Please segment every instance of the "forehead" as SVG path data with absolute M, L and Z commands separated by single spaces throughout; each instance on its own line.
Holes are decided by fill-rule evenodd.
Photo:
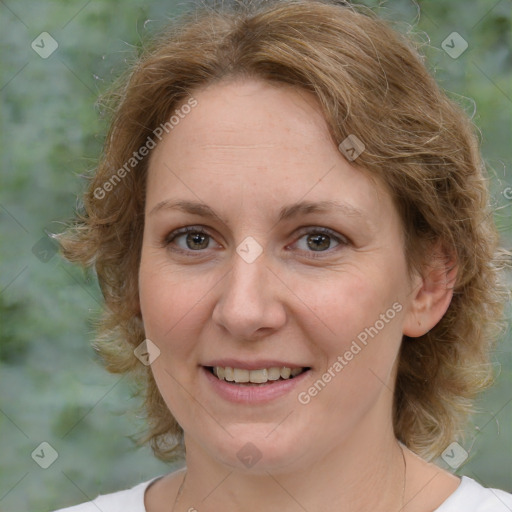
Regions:
M 279 153 L 280 159 L 287 155 L 290 161 L 300 161 L 303 156 L 287 150 L 294 149 L 311 149 L 324 139 L 326 144 L 330 138 L 327 125 L 320 110 L 320 106 L 312 93 L 284 84 L 276 84 L 257 79 L 236 78 L 218 83 L 197 91 L 193 95 L 198 103 L 196 109 L 187 116 L 174 131 L 176 145 L 186 137 L 188 142 L 179 153 L 190 157 L 217 154 L 227 158 L 247 158 L 249 165 L 251 156 L 263 154 L 271 155 Z
M 259 208 L 266 207 L 272 208 L 276 202 L 287 203 L 295 202 L 302 197 L 314 201 L 342 198 L 349 205 L 379 210 L 390 199 L 383 186 L 369 179 L 367 173 L 349 164 L 339 151 L 331 136 L 317 99 L 311 93 L 283 84 L 275 84 L 256 79 L 239 79 L 218 83 L 194 92 L 193 96 L 198 105 L 178 123 L 152 153 L 149 172 L 147 206 L 151 208 L 174 193 L 196 199 L 223 201 L 234 198 L 240 204 L 243 196 L 248 207 L 257 201 Z

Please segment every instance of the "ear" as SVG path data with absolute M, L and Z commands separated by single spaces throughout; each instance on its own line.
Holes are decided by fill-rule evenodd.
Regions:
M 413 285 L 408 309 L 404 318 L 403 329 L 403 334 L 410 337 L 419 337 L 431 330 L 442 318 L 446 312 L 451 302 L 458 269 L 453 256 L 448 255 L 444 249 L 438 245 L 432 250 L 430 261 L 423 268 L 422 275 L 417 274 L 413 280 Z

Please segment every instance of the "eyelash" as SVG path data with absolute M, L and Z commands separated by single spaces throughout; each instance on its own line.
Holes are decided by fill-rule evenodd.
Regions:
M 327 228 L 319 227 L 311 227 L 300 230 L 297 241 L 306 235 L 322 234 L 328 236 L 339 244 L 336 248 L 323 251 L 305 251 L 311 255 L 307 256 L 314 259 L 323 258 L 323 254 L 328 253 L 329 255 L 332 251 L 341 246 L 346 246 L 350 243 L 348 239 Z M 187 226 L 173 231 L 166 236 L 163 242 L 163 247 L 168 248 L 179 236 L 191 233 L 203 234 L 211 238 L 214 238 L 207 230 L 200 226 Z M 204 250 L 186 250 L 178 248 L 172 248 L 171 251 L 181 253 L 191 257 L 199 257 Z M 190 253 L 197 253 L 197 255 L 193 255 Z

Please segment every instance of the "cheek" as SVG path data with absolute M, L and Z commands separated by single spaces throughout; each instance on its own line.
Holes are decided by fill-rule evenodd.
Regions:
M 380 340 L 401 338 L 401 323 L 402 295 L 399 282 L 391 272 L 385 273 L 386 280 L 381 278 L 382 274 L 375 274 L 367 268 L 359 270 L 354 268 L 349 271 L 339 272 L 327 275 L 324 279 L 307 282 L 296 280 L 294 286 L 299 297 L 305 297 L 306 315 L 301 315 L 304 329 L 310 332 L 312 341 L 321 345 L 320 349 L 332 359 L 348 350 L 354 340 L 363 341 L 374 338 Z
M 183 336 L 183 329 L 196 323 L 192 317 L 196 316 L 201 309 L 201 302 L 207 295 L 212 286 L 207 276 L 198 276 L 183 270 L 178 271 L 155 259 L 142 257 L 139 275 L 139 289 L 141 310 L 147 337 L 161 344 L 167 344 L 169 339 Z
M 327 429 L 334 437 L 340 430 L 353 428 L 359 419 L 370 410 L 382 394 L 389 394 L 387 401 L 392 400 L 393 370 L 400 346 L 402 335 L 401 329 L 403 313 L 403 306 L 398 281 L 390 272 L 388 283 L 372 279 L 370 274 L 357 274 L 353 272 L 324 287 L 324 293 L 315 295 L 312 308 L 328 327 L 315 331 L 312 323 L 308 328 L 317 350 L 324 355 L 325 366 L 319 368 L 314 382 L 309 383 L 307 388 L 301 389 L 303 400 L 311 400 L 311 408 L 305 410 L 313 422 L 322 417 L 322 411 L 328 412 L 331 425 L 327 427 L 320 421 L 327 436 Z
M 365 407 L 365 396 L 369 405 L 383 390 L 393 388 L 392 373 L 402 340 L 402 327 L 403 305 L 398 287 L 376 285 L 375 281 L 360 279 L 353 283 L 352 291 L 339 292 L 339 301 L 331 304 L 331 320 L 337 329 L 338 339 L 329 348 L 330 354 L 328 370 L 336 375 L 331 397 L 333 404 L 339 402 L 342 395 L 346 406 L 356 408 Z M 337 308 L 337 313 L 332 308 Z
M 157 261 L 142 258 L 139 278 L 140 302 L 146 337 L 156 343 L 160 350 L 160 355 L 150 366 L 157 386 L 168 408 L 180 424 L 189 430 L 192 426 L 188 422 L 193 421 L 197 412 L 192 406 L 188 390 L 193 389 L 195 374 L 190 371 L 190 363 L 194 363 L 193 355 L 196 348 L 194 340 L 198 339 L 197 328 L 204 324 L 204 318 L 199 317 L 205 310 L 201 300 L 212 286 L 198 278 L 193 278 L 185 272 L 176 272 Z

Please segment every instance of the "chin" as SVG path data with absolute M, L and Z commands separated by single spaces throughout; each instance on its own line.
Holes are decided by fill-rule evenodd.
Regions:
M 201 442 L 215 459 L 222 464 L 239 472 L 244 472 L 253 475 L 284 472 L 300 470 L 304 468 L 306 460 L 312 459 L 311 455 L 317 452 L 313 448 L 314 439 L 311 439 L 311 444 L 307 443 L 306 432 L 295 432 L 283 429 L 278 433 L 276 427 L 278 423 L 271 424 L 266 423 L 253 425 L 238 425 L 225 428 L 233 437 L 228 436 L 223 429 L 219 434 L 218 443 L 212 444 L 215 440 L 215 436 L 211 435 Z M 312 461 L 308 463 L 309 467 Z

